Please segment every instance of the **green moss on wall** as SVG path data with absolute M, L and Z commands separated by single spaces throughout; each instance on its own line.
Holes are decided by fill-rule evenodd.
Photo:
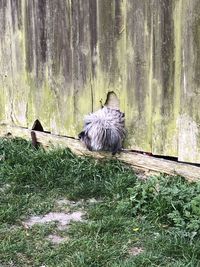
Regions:
M 76 136 L 82 127 L 84 115 L 99 108 L 105 103 L 108 92 L 115 92 L 120 101 L 120 108 L 125 114 L 128 133 L 125 147 L 171 156 L 178 156 L 189 161 L 200 162 L 198 154 L 199 148 L 199 131 L 200 117 L 199 113 L 200 79 L 199 71 L 200 31 L 199 25 L 200 19 L 200 4 L 198 0 L 189 1 L 177 0 L 162 0 L 143 1 L 139 0 L 115 1 L 102 0 L 86 1 L 34 1 L 19 0 L 9 2 L 1 7 L 0 12 L 5 15 L 0 17 L 0 75 L 5 78 L 0 86 L 0 120 L 31 128 L 36 119 L 40 120 L 45 130 L 53 133 L 72 136 Z M 186 157 L 184 150 L 185 140 L 189 140 L 190 134 L 186 129 L 180 125 L 180 120 L 186 115 L 196 126 L 197 131 L 194 151 L 196 156 Z

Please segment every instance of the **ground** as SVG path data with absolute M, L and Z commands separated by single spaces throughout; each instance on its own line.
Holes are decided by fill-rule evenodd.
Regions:
M 200 266 L 200 242 L 199 238 L 200 228 L 200 183 L 187 183 L 182 177 L 171 177 L 162 175 L 141 180 L 142 175 L 136 173 L 127 166 L 115 160 L 111 161 L 105 160 L 98 161 L 90 158 L 81 158 L 74 155 L 67 149 L 50 149 L 46 151 L 42 149 L 37 150 L 32 147 L 30 143 L 20 139 L 0 139 L 0 146 L 0 267 L 23 267 L 27 266 L 40 267 L 100 267 L 168 266 L 172 267 L 187 266 Z

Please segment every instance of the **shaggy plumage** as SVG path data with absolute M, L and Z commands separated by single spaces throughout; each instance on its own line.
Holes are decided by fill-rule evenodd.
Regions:
M 116 109 L 112 109 L 105 106 L 101 109 L 97 111 L 86 116 L 84 122 L 84 129 L 79 135 L 79 137 L 83 142 L 89 150 L 96 151 L 102 150 L 107 151 L 111 151 L 113 155 L 119 151 L 122 147 L 122 143 L 125 137 L 125 124 L 124 113 L 123 113 Z

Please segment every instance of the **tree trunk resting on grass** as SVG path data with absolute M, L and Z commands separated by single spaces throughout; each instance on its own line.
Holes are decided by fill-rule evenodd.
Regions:
M 200 168 L 196 166 L 172 161 L 158 158 L 134 152 L 125 151 L 114 157 L 128 164 L 134 168 L 145 171 L 151 171 L 160 173 L 164 173 L 170 175 L 179 175 L 185 177 L 189 181 L 196 181 L 200 180 Z M 86 149 L 79 140 L 74 139 L 69 137 L 61 136 L 56 135 L 43 132 L 35 131 L 20 127 L 12 126 L 1 124 L 0 127 L 0 136 L 7 136 L 10 134 L 14 137 L 21 137 L 29 141 L 33 135 L 37 137 L 37 142 L 41 144 L 45 147 L 68 147 L 71 151 L 77 155 L 82 156 L 91 156 L 98 159 L 107 158 L 113 158 L 112 153 L 100 152 L 93 152 Z

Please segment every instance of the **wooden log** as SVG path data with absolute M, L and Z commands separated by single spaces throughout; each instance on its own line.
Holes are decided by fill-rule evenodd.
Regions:
M 163 173 L 174 176 L 179 175 L 185 177 L 188 181 L 193 182 L 200 180 L 200 169 L 199 167 L 183 163 L 176 162 L 169 160 L 157 158 L 150 156 L 134 152 L 125 151 L 114 157 L 129 165 L 135 169 L 144 170 L 159 173 Z M 87 150 L 79 140 L 68 137 L 51 134 L 43 132 L 35 131 L 25 128 L 0 124 L 0 136 L 6 136 L 11 134 L 12 137 L 21 137 L 27 140 L 31 140 L 31 132 L 35 132 L 36 137 L 38 142 L 47 147 L 61 147 L 63 148 L 68 147 L 71 151 L 77 155 L 82 156 L 90 156 L 98 159 L 107 158 L 113 158 L 112 153 L 100 152 L 94 152 Z

